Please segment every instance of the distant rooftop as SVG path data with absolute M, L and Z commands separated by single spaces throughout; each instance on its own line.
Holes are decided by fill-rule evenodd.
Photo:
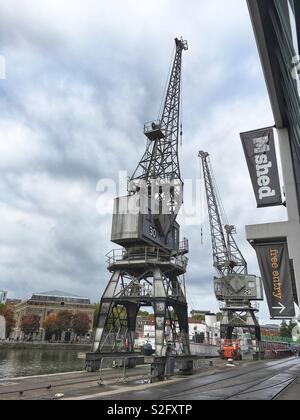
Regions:
M 190 312 L 190 313 L 192 316 L 195 315 L 214 315 L 210 312 L 212 311 L 206 310 L 198 310 L 192 309 Z
M 34 295 L 45 296 L 62 297 L 81 299 L 87 299 L 86 297 L 80 296 L 73 294 L 71 294 L 67 292 L 55 290 L 54 291 L 42 292 L 34 293 Z
M 67 292 L 55 290 L 53 291 L 52 291 L 33 293 L 32 296 L 28 299 L 38 301 L 59 301 L 63 302 L 76 303 L 89 304 L 91 303 L 89 298 L 75 295 L 76 294 L 71 294 Z
M 22 300 L 20 299 L 14 298 L 16 299 L 8 299 L 7 298 L 6 303 L 9 307 L 9 305 L 15 305 L 22 302 Z
M 278 324 L 265 324 L 260 326 L 263 328 L 276 329 L 280 329 L 280 325 Z

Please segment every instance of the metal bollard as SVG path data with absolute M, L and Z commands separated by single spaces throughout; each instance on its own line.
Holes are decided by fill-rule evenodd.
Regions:
M 100 371 L 99 381 L 96 383 L 100 386 L 104 386 L 105 384 L 102 378 L 102 374 L 103 360 L 106 358 L 102 358 L 100 364 L 99 373 Z
M 126 362 L 128 359 L 129 358 L 124 358 L 124 364 L 123 375 L 122 382 L 125 383 L 129 380 L 128 379 L 126 376 Z

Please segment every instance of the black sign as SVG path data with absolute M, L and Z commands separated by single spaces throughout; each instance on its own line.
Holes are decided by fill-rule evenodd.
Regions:
M 276 319 L 293 318 L 295 315 L 295 310 L 292 285 L 290 269 L 290 263 L 288 253 L 287 243 L 282 241 L 282 242 L 263 244 L 256 244 L 254 245 L 257 255 L 263 282 L 271 317 Z
M 257 207 L 265 207 L 281 205 L 282 200 L 276 155 L 273 128 L 266 128 L 240 134 L 241 138 L 254 191 L 257 203 Z

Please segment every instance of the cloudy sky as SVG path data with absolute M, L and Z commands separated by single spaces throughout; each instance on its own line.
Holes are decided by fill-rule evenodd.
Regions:
M 229 222 L 237 226 L 239 243 L 253 274 L 259 274 L 254 252 L 246 241 L 244 228 L 246 224 L 282 220 L 286 217 L 284 208 L 257 210 L 239 137 L 240 132 L 272 125 L 273 119 L 245 0 L 191 0 L 184 2 L 177 0 L 43 0 L 2 0 L 0 6 L 0 55 L 6 59 L 6 80 L 0 80 L 0 287 L 9 291 L 9 297 L 24 297 L 33 292 L 59 289 L 98 300 L 109 277 L 106 267 L 105 254 L 115 247 L 110 241 L 111 216 L 98 214 L 96 183 L 103 178 L 118 180 L 119 170 L 133 172 L 145 148 L 145 139 L 142 132 L 144 122 L 156 118 L 161 102 L 175 36 L 182 36 L 189 41 L 189 51 L 184 54 L 183 83 L 183 106 L 184 140 L 180 151 L 182 176 L 195 181 L 200 175 L 198 150 L 203 149 L 209 152 Z M 190 308 L 217 309 L 212 286 L 213 270 L 207 216 L 204 221 L 204 244 L 200 245 L 200 217 L 189 219 L 181 217 L 182 234 L 190 239 L 190 263 L 186 278 Z M 268 321 L 268 311 L 263 304 L 260 319 Z

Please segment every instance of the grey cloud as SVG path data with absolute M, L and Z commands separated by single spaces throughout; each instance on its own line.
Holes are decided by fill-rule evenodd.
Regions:
M 281 219 L 285 215 L 280 211 L 257 212 L 238 136 L 241 131 L 273 123 L 246 4 L 238 0 L 189 1 L 188 7 L 178 0 L 142 2 L 135 0 L 116 0 L 109 2 L 90 0 L 85 2 L 29 0 L 23 3 L 15 0 L 3 0 L 0 6 L 0 54 L 6 55 L 8 67 L 7 79 L 0 82 L 0 175 L 0 229 L 3 234 L 0 239 L 1 287 L 8 289 L 11 295 L 22 296 L 36 290 L 63 289 L 98 299 L 109 277 L 104 256 L 114 245 L 109 242 L 111 217 L 101 217 L 96 210 L 96 182 L 102 178 L 117 179 L 119 169 L 132 173 L 145 148 L 145 140 L 142 132 L 144 122 L 156 118 L 162 95 L 174 37 L 182 35 L 189 40 L 190 49 L 184 56 L 183 90 L 184 144 L 180 152 L 183 176 L 194 179 L 199 176 L 198 150 L 205 147 L 211 154 L 217 180 L 230 221 L 237 224 L 239 241 L 252 269 L 257 272 L 255 257 L 244 236 L 244 225 L 258 220 Z M 205 220 L 205 245 L 199 247 L 200 227 L 182 225 L 182 234 L 190 238 L 191 252 L 187 280 L 191 288 L 189 295 L 197 297 L 193 303 L 199 307 L 216 305 L 212 288 L 213 271 L 208 224 Z M 234 168 L 240 176 L 231 176 Z

